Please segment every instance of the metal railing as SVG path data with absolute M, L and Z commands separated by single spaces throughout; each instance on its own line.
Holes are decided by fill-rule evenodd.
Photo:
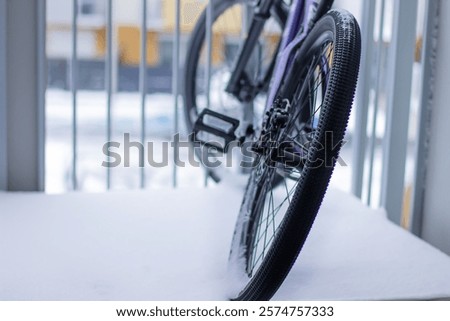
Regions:
M 78 103 L 79 65 L 78 49 L 79 47 L 79 0 L 72 0 L 71 36 L 72 48 L 70 62 L 71 97 L 72 120 L 71 129 L 71 151 L 72 155 L 71 164 L 71 184 L 73 190 L 79 190 L 78 177 L 78 149 L 79 145 L 78 140 Z M 113 119 L 112 109 L 114 90 L 113 91 L 115 73 L 114 72 L 114 64 L 118 62 L 114 58 L 114 25 L 113 20 L 114 0 L 105 0 L 106 4 L 106 43 L 105 66 L 105 87 L 107 98 L 106 106 L 107 110 L 106 125 L 106 142 L 111 142 L 113 135 L 112 127 Z M 147 70 L 147 52 L 148 42 L 147 38 L 148 4 L 148 0 L 141 0 L 140 33 L 139 89 L 140 105 L 140 143 L 145 146 L 147 135 L 146 121 L 147 117 L 146 110 L 146 100 L 148 83 Z M 174 107 L 173 114 L 173 131 L 175 135 L 179 130 L 179 117 L 178 117 L 180 89 L 180 28 L 180 19 L 181 5 L 180 0 L 175 0 L 175 29 L 173 35 L 173 43 L 174 45 L 172 63 L 172 92 L 174 97 L 173 101 Z M 140 166 L 139 183 L 141 188 L 146 188 L 146 175 L 145 166 Z M 111 180 L 112 172 L 110 167 L 106 167 L 106 187 L 108 190 L 112 188 Z M 172 180 L 172 186 L 177 187 L 177 167 L 173 165 Z M 175 146 L 174 151 L 174 163 L 178 156 L 177 141 L 174 141 Z M 139 163 L 144 164 L 144 153 L 140 153 L 140 158 Z M 106 158 L 110 158 L 110 144 L 107 149 L 107 153 Z
M 425 10 L 418 10 L 419 5 L 427 11 L 429 6 L 435 6 L 428 1 L 416 0 L 369 0 L 364 2 L 362 27 L 363 41 L 363 54 L 356 106 L 353 159 L 352 192 L 368 204 L 377 207 L 386 208 L 389 218 L 394 222 L 409 227 L 411 223 L 402 221 L 405 217 L 411 218 L 410 203 L 415 201 L 408 196 L 408 188 L 420 188 L 420 182 L 411 182 L 412 186 L 405 186 L 405 169 L 409 160 L 407 159 L 408 145 L 417 144 L 407 137 L 410 125 L 416 126 L 417 119 L 410 119 L 411 110 L 415 100 L 422 100 L 422 104 L 418 104 L 419 114 L 424 107 L 422 98 L 412 91 L 413 71 L 416 51 L 422 50 L 422 60 L 415 63 L 421 65 L 422 77 L 427 77 L 426 69 L 429 49 L 418 47 L 416 30 L 426 35 L 428 26 L 419 24 Z M 374 160 L 376 152 L 382 154 L 381 162 L 382 170 L 375 170 Z M 393 14 L 392 21 L 388 21 L 385 8 L 388 4 Z M 413 167 L 421 166 L 420 155 L 415 155 Z M 377 128 L 382 125 L 385 129 L 382 137 L 377 136 Z M 391 35 L 387 43 L 383 37 L 387 30 Z M 381 194 L 379 204 L 373 197 L 374 193 Z M 381 111 L 385 119 L 380 119 Z M 386 96 L 381 103 L 382 95 Z M 413 134 L 420 136 L 420 132 Z

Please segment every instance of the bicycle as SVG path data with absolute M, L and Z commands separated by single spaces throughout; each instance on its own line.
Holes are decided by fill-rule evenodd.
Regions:
M 358 23 L 350 13 L 342 10 L 330 10 L 333 0 L 293 0 L 291 4 L 278 0 L 262 0 L 255 2 L 243 0 L 231 0 L 217 3 L 213 6 L 214 20 L 225 14 L 226 9 L 239 5 L 252 3 L 248 32 L 239 49 L 235 51 L 233 63 L 226 78 L 224 90 L 241 104 L 241 108 L 251 108 L 251 118 L 238 119 L 233 113 L 226 111 L 218 112 L 208 108 L 198 110 L 195 80 L 185 86 L 186 122 L 194 134 L 192 138 L 203 146 L 212 147 L 225 153 L 229 144 L 238 141 L 254 155 L 247 186 L 245 190 L 233 237 L 229 259 L 229 297 L 233 300 L 268 300 L 275 294 L 287 275 L 303 246 L 315 219 L 328 186 L 343 140 L 354 96 L 359 69 L 361 43 Z M 258 61 L 261 39 L 266 23 L 272 16 L 283 31 L 276 45 L 275 53 L 264 65 Z M 185 81 L 198 66 L 206 19 L 204 13 L 194 31 L 187 60 Z M 267 97 L 258 116 L 254 103 L 261 92 Z M 222 145 L 208 141 L 208 135 L 221 138 Z M 202 140 L 201 132 L 206 133 Z

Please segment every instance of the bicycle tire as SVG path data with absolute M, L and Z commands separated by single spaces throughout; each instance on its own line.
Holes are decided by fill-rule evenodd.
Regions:
M 321 50 L 326 50 L 324 44 L 332 43 L 333 52 L 328 54 L 331 61 L 329 72 L 321 77 L 326 79 L 321 105 L 320 115 L 312 132 L 306 161 L 295 184 L 290 198 L 287 188 L 288 204 L 283 205 L 286 210 L 282 218 L 277 217 L 279 224 L 273 227 L 273 234 L 267 244 L 265 235 L 261 258 L 256 251 L 261 238 L 259 234 L 264 222 L 266 230 L 261 233 L 267 233 L 270 215 L 273 222 L 277 213 L 267 214 L 267 222 L 262 217 L 267 205 L 267 192 L 273 193 L 273 169 L 259 165 L 251 173 L 237 220 L 232 242 L 229 260 L 229 299 L 234 300 L 269 300 L 276 292 L 286 277 L 300 252 L 310 231 L 327 189 L 345 132 L 354 96 L 359 69 L 361 47 L 360 30 L 357 22 L 351 14 L 344 10 L 332 10 L 319 20 L 296 52 L 291 67 L 284 77 L 283 83 L 279 91 L 278 98 L 293 97 L 300 92 L 301 103 L 307 105 L 311 103 L 310 95 L 305 94 L 310 72 L 303 73 L 308 67 L 322 74 L 323 64 L 321 54 L 314 56 Z M 325 148 L 327 136 L 330 131 L 335 142 L 339 142 L 337 148 Z M 268 213 L 272 205 L 274 213 L 276 208 L 269 200 Z M 293 105 L 290 115 L 300 105 Z M 321 63 L 317 69 L 315 59 Z M 289 119 L 296 124 L 296 120 Z
M 189 133 L 192 133 L 196 118 L 192 115 L 198 115 L 201 111 L 198 105 L 197 100 L 196 88 L 197 84 L 197 75 L 201 57 L 201 51 L 205 41 L 206 35 L 206 21 L 207 10 L 205 9 L 200 16 L 193 30 L 191 37 L 188 42 L 184 73 L 183 91 L 184 105 L 184 116 L 186 127 Z M 248 3 L 251 0 L 227 0 L 214 2 L 213 13 L 213 24 L 229 9 L 236 5 Z M 282 30 L 287 18 L 287 8 L 283 7 L 280 2 L 275 4 L 271 12 L 272 15 Z M 220 175 L 216 169 L 208 168 L 209 175 L 217 182 L 221 179 Z M 203 158 L 200 151 L 196 148 L 196 153 L 200 161 L 203 162 Z M 232 117 L 234 115 L 227 115 Z

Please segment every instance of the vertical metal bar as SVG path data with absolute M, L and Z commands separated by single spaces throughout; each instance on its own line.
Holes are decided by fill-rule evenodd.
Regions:
M 178 105 L 179 97 L 179 77 L 180 55 L 180 0 L 176 0 L 175 28 L 173 40 L 174 46 L 173 54 L 172 73 L 172 88 L 174 99 L 174 134 L 178 136 L 179 130 L 179 103 Z M 174 150 L 173 179 L 172 183 L 174 188 L 178 187 L 177 186 L 177 166 L 176 164 L 179 157 L 179 152 L 178 139 L 175 139 L 174 144 Z
M 147 0 L 142 0 L 141 32 L 141 39 L 140 62 L 140 79 L 141 121 L 141 142 L 143 146 L 145 146 L 146 134 L 146 102 L 147 80 L 147 72 L 146 68 L 147 58 Z M 140 157 L 139 163 L 143 166 L 140 168 L 140 184 L 141 188 L 145 188 L 146 184 L 145 167 L 145 157 L 144 153 L 140 153 L 139 157 Z
M 440 0 L 430 0 L 426 2 L 426 8 L 423 37 L 422 62 L 422 74 L 421 99 L 418 123 L 418 133 L 416 149 L 415 153 L 416 157 L 414 184 L 414 189 L 412 201 L 412 222 L 411 229 L 414 234 L 418 236 L 422 236 L 422 229 L 425 186 L 427 167 L 427 159 L 430 136 L 430 115 L 432 107 L 434 95 L 434 82 L 436 71 L 436 59 L 437 53 L 436 46 L 439 29 L 440 9 Z
M 7 155 L 7 119 L 6 121 L 7 113 L 6 109 L 7 107 L 7 97 L 6 99 L 7 92 L 6 53 L 7 43 L 6 39 L 7 35 L 7 0 L 0 0 L 0 190 L 7 190 L 8 184 Z
M 108 144 L 107 155 L 108 161 L 110 156 L 110 147 L 109 145 L 112 139 L 112 67 L 112 43 L 113 39 L 112 34 L 112 0 L 107 0 L 107 28 L 106 32 L 107 44 L 107 51 L 105 63 L 105 84 L 107 95 L 107 142 Z M 110 190 L 111 188 L 111 169 L 108 165 L 107 170 L 107 189 Z
M 38 23 L 37 28 L 37 100 L 37 104 L 38 112 L 37 110 L 38 144 L 38 191 L 45 191 L 45 111 L 45 99 L 47 84 L 47 70 L 46 47 L 46 0 L 39 0 L 37 4 Z
M 241 37 L 247 37 L 248 32 L 252 21 L 253 11 L 253 6 L 249 3 L 244 3 L 242 15 L 241 19 L 242 23 Z M 254 49 L 248 62 L 246 70 L 250 75 L 256 73 L 258 68 L 259 57 L 262 45 L 260 41 L 257 41 Z M 252 100 L 251 102 L 245 103 L 242 106 L 244 110 L 243 120 L 245 128 L 249 125 L 253 125 L 254 115 L 254 104 Z M 248 151 L 245 147 L 242 151 L 242 167 L 240 170 L 244 173 L 250 173 L 251 168 L 253 164 L 253 152 Z
M 379 101 L 381 82 L 382 59 L 383 57 L 383 34 L 385 18 L 385 0 L 381 0 L 380 17 L 379 21 L 378 38 L 378 43 L 376 63 L 377 68 L 375 86 L 374 93 L 375 91 L 374 106 L 373 111 L 372 126 L 372 130 L 370 139 L 369 150 L 369 174 L 368 181 L 367 204 L 371 206 L 371 198 L 373 183 L 374 158 L 375 156 L 375 147 L 377 138 L 376 133 L 377 122 L 377 118 L 379 107 Z
M 111 72 L 112 76 L 112 93 L 114 93 L 118 91 L 119 87 L 119 75 L 120 55 L 118 45 L 118 40 L 119 38 L 118 33 L 118 29 L 117 25 L 113 19 L 112 22 L 112 26 L 111 24 L 112 30 L 112 39 L 111 43 L 112 47 L 112 68 Z
M 206 105 L 208 109 L 210 106 L 210 84 L 211 74 L 212 56 L 211 58 L 212 52 L 212 33 L 213 11 L 213 0 L 210 0 L 207 7 L 206 24 L 206 49 L 207 47 L 206 54 L 207 54 L 206 59 L 205 79 L 206 101 Z
M 212 38 L 213 16 L 213 12 L 214 0 L 210 0 L 207 7 L 206 22 L 206 57 L 205 80 L 206 104 L 206 108 L 210 108 L 210 91 L 211 87 L 210 85 L 212 65 Z M 210 171 L 206 170 L 205 183 L 206 187 L 208 183 L 209 172 Z
M 71 80 L 72 102 L 72 184 L 73 190 L 78 190 L 77 173 L 77 97 L 78 75 L 78 58 L 77 54 L 78 46 L 77 32 L 78 16 L 78 0 L 73 0 L 72 27 L 72 44 L 71 67 Z
M 417 8 L 417 0 L 398 0 L 394 2 L 394 27 L 390 54 L 392 54 L 390 61 L 392 64 L 388 71 L 388 78 L 390 91 L 388 97 L 386 143 L 383 158 L 382 193 L 382 205 L 387 211 L 389 219 L 399 225 L 401 221 L 404 187 L 404 180 L 408 134 L 409 117 L 411 94 L 411 84 L 416 32 Z
M 375 17 L 375 0 L 365 0 L 363 6 L 362 33 L 362 50 L 361 75 L 357 91 L 357 99 L 355 111 L 355 124 L 353 149 L 352 193 L 359 198 L 361 198 L 363 189 L 364 173 L 367 138 L 367 127 L 368 109 L 370 96 L 373 59 L 374 45 L 373 36 Z
M 432 112 L 429 114 L 430 118 L 428 130 L 429 130 L 428 152 L 426 156 L 426 164 L 427 170 L 424 191 L 423 216 L 423 224 L 421 233 L 421 237 L 428 242 L 450 255 L 450 216 L 448 215 L 449 203 L 449 191 L 450 169 L 449 162 L 450 154 L 449 144 L 450 130 L 449 121 L 450 117 L 449 98 L 449 85 L 450 65 L 447 58 L 450 57 L 450 38 L 447 31 L 450 30 L 450 20 L 446 17 L 450 17 L 450 1 L 441 1 L 439 11 L 439 29 L 436 34 L 437 38 L 431 39 L 432 44 L 436 49 L 437 56 L 430 58 L 435 60 L 436 72 L 430 80 L 433 91 L 433 95 L 431 100 Z

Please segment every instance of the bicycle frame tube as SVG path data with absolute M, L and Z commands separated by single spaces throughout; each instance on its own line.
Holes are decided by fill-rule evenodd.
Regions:
M 278 57 L 273 59 L 266 78 L 261 80 L 261 83 L 251 83 L 246 71 L 247 64 L 251 58 L 252 52 L 264 27 L 265 22 L 271 15 L 271 10 L 278 0 L 261 0 L 256 9 L 248 32 L 248 36 L 243 46 L 240 50 L 237 60 L 229 81 L 225 90 L 243 102 L 251 102 L 259 90 L 268 87 L 273 70 L 278 70 L 278 78 L 283 74 L 287 66 L 290 54 L 301 42 L 317 20 L 330 8 L 334 0 L 293 0 L 291 6 L 285 30 L 283 32 L 282 41 L 278 49 Z M 268 106 L 272 103 L 276 92 L 280 84 L 271 88 L 268 101 Z M 275 84 L 279 83 L 279 81 L 275 76 Z M 295 45 L 291 45 L 294 40 Z M 289 44 L 289 50 L 286 48 Z M 301 34 L 298 33 L 302 30 Z
M 277 93 L 281 84 L 282 78 L 291 61 L 291 56 L 295 49 L 299 47 L 312 28 L 314 24 L 325 12 L 329 10 L 334 0 L 293 0 L 291 9 L 289 13 L 287 24 L 283 34 L 282 44 L 278 56 L 273 79 L 266 104 L 266 109 L 270 108 L 274 101 Z

